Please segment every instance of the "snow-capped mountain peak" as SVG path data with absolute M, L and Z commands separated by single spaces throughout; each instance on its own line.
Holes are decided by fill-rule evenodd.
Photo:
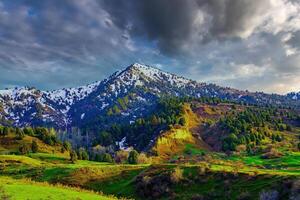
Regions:
M 101 81 L 98 81 L 91 84 L 85 85 L 87 86 L 82 86 L 73 88 L 61 89 L 55 90 L 48 92 L 44 92 L 44 93 L 49 99 L 54 101 L 61 105 L 71 106 L 73 104 L 78 101 L 83 99 L 89 95 L 91 93 L 96 90 L 99 85 L 100 85 Z
M 292 99 L 295 100 L 300 100 L 300 92 L 290 92 L 292 93 L 288 93 L 287 96 L 287 97 Z
M 81 126 L 100 117 L 104 126 L 110 123 L 129 123 L 140 117 L 147 114 L 148 110 L 151 110 L 159 98 L 166 95 L 174 96 L 209 97 L 216 97 L 236 101 L 242 101 L 248 103 L 263 104 L 273 104 L 286 105 L 300 107 L 300 93 L 292 93 L 286 96 L 278 95 L 270 95 L 263 93 L 254 93 L 227 88 L 216 86 L 218 85 L 201 83 L 163 71 L 157 68 L 137 63 L 134 63 L 124 70 L 115 73 L 103 81 L 98 81 L 85 86 L 49 91 L 41 91 L 37 89 L 28 87 L 19 87 L 11 89 L 0 90 L 0 118 L 12 121 L 14 125 L 18 126 L 35 125 L 45 125 L 54 126 L 62 128 L 67 127 Z M 112 117 L 113 120 L 107 121 L 107 117 Z

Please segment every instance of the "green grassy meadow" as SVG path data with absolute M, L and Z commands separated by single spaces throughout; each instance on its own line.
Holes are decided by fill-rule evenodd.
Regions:
M 27 156 L 15 155 L 0 155 L 0 170 L 1 174 L 0 179 L 1 198 L 16 199 L 110 199 L 114 197 L 106 197 L 111 194 L 117 198 L 138 199 L 144 199 L 138 189 L 142 183 L 137 181 L 141 177 L 143 179 L 156 180 L 158 184 L 167 184 L 174 199 L 190 199 L 196 196 L 203 196 L 214 195 L 210 198 L 217 199 L 221 199 L 226 195 L 231 197 L 231 199 L 240 199 L 240 196 L 250 196 L 254 199 L 258 199 L 259 193 L 264 190 L 276 188 L 280 191 L 280 186 L 286 182 L 297 180 L 300 178 L 299 162 L 300 152 L 293 152 L 280 158 L 272 159 L 264 159 L 259 156 L 228 156 L 226 157 L 222 154 L 212 154 L 210 162 L 206 161 L 188 164 L 140 164 L 136 165 L 120 164 L 122 165 L 79 160 L 74 164 L 70 163 L 69 158 L 59 155 L 44 153 L 32 153 Z M 163 182 L 165 177 L 171 176 L 175 168 L 180 168 L 182 171 L 182 176 L 179 182 L 175 182 L 171 184 Z M 192 148 L 192 154 L 198 155 L 202 153 Z M 167 196 L 161 195 L 157 199 L 168 199 Z M 150 185 L 150 191 L 154 188 Z

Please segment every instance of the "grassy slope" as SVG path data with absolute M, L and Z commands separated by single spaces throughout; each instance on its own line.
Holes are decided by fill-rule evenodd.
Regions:
M 34 200 L 49 199 L 62 200 L 69 199 L 80 200 L 78 199 L 87 200 L 105 200 L 116 199 L 111 197 L 106 197 L 93 192 L 71 187 L 61 186 L 56 186 L 50 185 L 46 183 L 38 183 L 27 180 L 18 180 L 7 177 L 0 177 L 0 199 L 9 199 L 20 200 L 29 199 Z
M 135 179 L 138 175 L 142 175 L 146 171 L 151 171 L 154 169 L 160 173 L 166 170 L 171 170 L 177 166 L 181 167 L 184 171 L 184 178 L 187 180 L 197 180 L 194 182 L 184 182 L 173 185 L 172 189 L 176 194 L 178 199 L 189 199 L 196 194 L 206 195 L 209 193 L 215 193 L 215 199 L 219 199 L 226 194 L 230 194 L 233 200 L 242 192 L 246 192 L 255 197 L 264 189 L 272 187 L 281 181 L 288 178 L 300 177 L 300 171 L 294 169 L 295 164 L 299 164 L 300 153 L 295 153 L 293 158 L 289 156 L 281 158 L 281 161 L 275 159 L 265 160 L 258 157 L 239 157 L 235 156 L 224 158 L 219 155 L 207 162 L 192 164 L 162 164 L 150 166 L 148 165 L 119 165 L 86 161 L 79 161 L 73 165 L 65 158 L 50 154 L 43 154 L 42 153 L 29 155 L 33 158 L 22 156 L 4 155 L 0 156 L 0 170 L 2 175 L 12 177 L 11 182 L 20 185 L 24 178 L 30 178 L 35 181 L 47 182 L 55 184 L 58 183 L 66 185 L 72 185 L 78 187 L 114 195 L 120 197 L 124 197 L 138 199 L 142 199 L 135 193 Z M 204 175 L 199 174 L 199 169 L 203 163 L 209 163 L 209 172 Z M 263 162 L 274 162 L 274 168 L 270 169 L 263 168 Z M 288 165 L 283 168 L 276 166 L 284 162 Z M 229 178 L 234 174 L 240 174 L 234 178 Z M 70 192 L 70 197 L 77 194 Z M 51 194 L 54 188 L 50 188 L 49 191 Z M 225 186 L 229 188 L 225 192 L 224 188 Z M 19 188 L 13 184 L 12 188 Z M 194 148 L 195 154 L 199 153 Z M 46 187 L 39 185 L 35 187 Z M 48 193 L 47 189 L 43 195 Z M 251 158 L 254 164 L 250 162 Z M 245 163 L 238 165 L 236 163 Z
M 186 126 L 176 126 L 167 131 L 160 136 L 157 140 L 155 145 L 153 149 L 163 161 L 171 158 L 177 154 L 182 154 L 186 148 L 187 144 L 191 145 L 198 149 L 202 149 L 206 150 L 210 148 L 199 138 L 195 134 L 198 130 L 199 124 L 201 124 L 201 119 L 194 114 L 189 104 L 184 104 L 184 117 L 186 122 Z
M 19 148 L 21 145 L 22 144 L 26 144 L 31 147 L 32 141 L 36 141 L 38 145 L 38 151 L 42 153 L 54 153 L 58 155 L 61 155 L 68 156 L 69 152 L 61 153 L 61 145 L 59 145 L 51 146 L 46 144 L 42 141 L 36 137 L 34 137 L 26 135 L 25 136 L 22 140 L 18 140 L 14 137 L 17 137 L 13 134 L 11 134 L 3 138 L 2 136 L 0 139 L 0 154 L 6 154 L 17 153 L 19 152 Z
M 242 154 L 227 156 L 222 153 L 212 152 L 209 147 L 205 145 L 197 133 L 203 131 L 199 125 L 209 122 L 214 122 L 231 109 L 231 105 L 213 106 L 201 105 L 193 112 L 189 104 L 185 104 L 184 111 L 184 116 L 187 122 L 185 126 L 180 126 L 174 127 L 169 131 L 164 133 L 158 140 L 155 149 L 162 160 L 166 160 L 177 157 L 184 157 L 183 162 L 188 162 L 192 164 L 175 164 L 137 165 L 116 165 L 112 164 L 87 161 L 79 161 L 74 164 L 69 163 L 69 156 L 66 154 L 60 154 L 60 147 L 51 147 L 44 144 L 41 144 L 44 153 L 29 154 L 28 156 L 0 155 L 0 173 L 4 176 L 8 176 L 11 178 L 3 177 L 0 178 L 0 184 L 8 182 L 5 187 L 6 192 L 12 194 L 18 194 L 14 191 L 20 187 L 27 189 L 26 184 L 31 183 L 34 188 L 28 187 L 28 191 L 24 195 L 30 195 L 30 192 L 43 189 L 45 193 L 36 195 L 46 195 L 40 198 L 46 198 L 48 194 L 68 192 L 69 198 L 77 197 L 77 191 L 72 188 L 57 187 L 41 183 L 31 182 L 23 179 L 30 179 L 40 182 L 47 182 L 53 184 L 57 183 L 115 195 L 118 197 L 124 197 L 138 199 L 142 199 L 136 192 L 136 176 L 142 176 L 147 172 L 157 171 L 159 175 L 166 170 L 172 170 L 176 167 L 181 167 L 184 171 L 183 181 L 172 185 L 171 189 L 174 193 L 174 199 L 190 199 L 196 195 L 201 195 L 206 196 L 210 194 L 212 199 L 224 199 L 225 196 L 229 199 L 236 199 L 243 194 L 250 195 L 252 200 L 257 198 L 260 192 L 265 189 L 278 188 L 285 179 L 300 179 L 300 153 L 291 151 L 287 146 L 294 141 L 298 141 L 299 129 L 292 133 L 285 132 L 285 137 L 288 141 L 288 145 L 282 144 L 280 151 L 285 153 L 283 157 L 272 159 L 264 159 L 259 155 L 251 156 Z M 17 145 L 12 143 L 11 144 L 0 148 L 11 151 L 17 150 Z M 203 163 L 209 167 L 208 172 L 204 174 L 198 172 Z M 32 138 L 27 136 L 24 140 L 31 144 Z M 22 199 L 24 193 L 20 193 L 16 198 Z M 93 192 L 86 195 L 98 195 Z M 238 106 L 236 110 L 243 109 Z M 10 193 L 9 187 L 13 188 Z M 93 199 L 93 197 L 88 197 L 87 199 Z M 85 199 L 83 196 L 79 199 Z M 58 199 L 54 197 L 51 199 Z

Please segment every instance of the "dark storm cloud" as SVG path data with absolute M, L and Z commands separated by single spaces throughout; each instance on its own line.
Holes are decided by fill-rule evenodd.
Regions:
M 191 40 L 194 42 L 201 43 L 213 40 L 239 38 L 245 37 L 252 33 L 253 29 L 257 22 L 259 16 L 263 14 L 270 6 L 270 1 L 252 0 L 191 0 L 187 1 L 177 0 L 153 0 L 149 1 L 145 0 L 135 0 L 131 1 L 121 0 L 103 0 L 102 4 L 106 10 L 110 13 L 115 24 L 122 28 L 129 28 L 132 34 L 145 35 L 158 43 L 158 45 L 164 53 L 172 54 L 182 50 L 184 45 Z
M 102 79 L 114 71 L 134 62 L 140 62 L 161 67 L 165 70 L 180 74 L 201 81 L 208 81 L 245 89 L 283 92 L 290 90 L 300 90 L 299 52 L 300 24 L 300 2 L 295 0 L 63 0 L 1 0 L 0 5 L 0 81 L 1 87 L 20 85 L 33 85 L 43 89 L 49 89 L 80 85 Z
M 89 75 L 90 82 L 94 80 L 100 80 L 110 73 L 112 69 L 107 67 L 116 66 L 120 57 L 124 60 L 132 61 L 130 54 L 132 48 L 130 42 L 130 37 L 124 38 L 124 32 L 113 25 L 108 26 L 109 18 L 105 11 L 94 1 L 77 1 L 65 0 L 67 1 L 53 0 L 49 1 L 45 0 L 34 1 L 27 0 L 19 1 L 0 1 L 0 69 L 7 70 L 7 73 L 19 70 L 28 73 L 29 80 L 29 84 L 39 84 L 40 78 L 29 73 L 38 73 L 42 76 L 50 76 L 53 81 L 45 82 L 42 88 L 52 88 L 70 85 L 68 81 L 74 83 L 71 85 L 81 84 Z M 16 74 L 9 75 L 14 79 L 22 78 Z M 61 81 L 59 73 L 63 74 Z M 4 79 L 0 74 L 0 79 Z

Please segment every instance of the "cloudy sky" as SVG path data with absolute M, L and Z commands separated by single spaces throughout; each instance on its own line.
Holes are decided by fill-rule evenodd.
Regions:
M 0 88 L 27 85 L 46 90 L 87 84 L 97 80 L 101 80 L 115 71 L 123 68 L 134 62 L 138 62 L 158 67 L 164 70 L 203 82 L 208 82 L 253 91 L 284 93 L 291 91 L 300 91 L 300 0 L 294 0 L 116 0 L 0 0 Z

